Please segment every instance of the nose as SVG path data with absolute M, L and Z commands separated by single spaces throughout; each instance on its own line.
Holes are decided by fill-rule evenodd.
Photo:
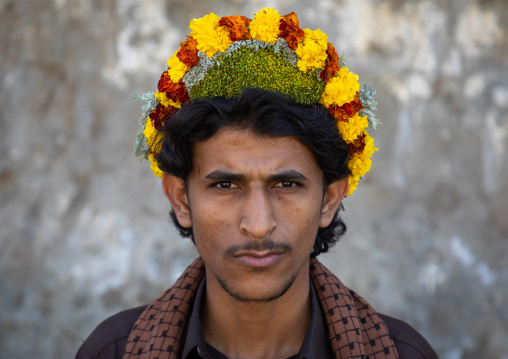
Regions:
M 262 188 L 252 188 L 245 194 L 240 225 L 241 232 L 255 239 L 263 239 L 270 235 L 276 227 L 276 223 L 274 215 L 273 205 L 270 200 L 270 195 Z

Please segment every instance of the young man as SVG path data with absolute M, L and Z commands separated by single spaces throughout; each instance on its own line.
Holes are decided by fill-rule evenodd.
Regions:
M 425 339 L 407 324 L 376 312 L 365 300 L 347 288 L 315 258 L 330 247 L 347 229 L 338 214 L 342 199 L 353 192 L 360 178 L 368 171 L 374 146 L 365 128 L 376 123 L 371 111 L 374 104 L 370 87 L 360 92 L 356 76 L 348 70 L 322 32 L 300 29 L 294 12 L 281 17 L 272 9 L 263 9 L 251 20 L 235 16 L 219 18 L 212 14 L 191 22 L 192 34 L 168 62 L 169 69 L 163 73 L 156 94 L 148 94 L 136 150 L 150 159 L 154 172 L 161 177 L 164 192 L 172 206 L 172 217 L 181 234 L 192 239 L 200 255 L 173 286 L 150 305 L 119 313 L 100 324 L 80 348 L 77 358 L 438 358 Z

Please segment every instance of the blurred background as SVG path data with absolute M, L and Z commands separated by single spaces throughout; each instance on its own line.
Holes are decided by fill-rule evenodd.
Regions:
M 132 154 L 141 103 L 132 100 L 134 93 L 154 90 L 166 61 L 186 37 L 190 19 L 213 12 L 221 16 L 235 14 L 251 17 L 263 6 L 274 6 L 282 15 L 295 10 L 302 28 L 322 28 L 339 53 L 345 51 L 350 70 L 360 75 L 360 83 L 374 82 L 379 102 L 378 116 L 384 124 L 373 134 L 379 151 L 374 155 L 373 168 L 354 195 L 346 201 L 345 220 L 350 230 L 329 254 L 319 257 L 349 286 L 366 298 L 378 311 L 406 320 L 425 336 L 443 359 L 476 358 L 508 358 L 508 5 L 505 0 L 316 0 L 312 2 L 301 0 L 167 0 L 0 0 L 0 352 L 4 358 L 72 358 L 86 336 L 106 317 L 126 308 L 149 303 L 173 282 L 197 254 L 188 240 L 179 238 L 168 219 L 169 205 L 162 193 L 160 181 L 152 175 L 148 162 L 139 162 Z

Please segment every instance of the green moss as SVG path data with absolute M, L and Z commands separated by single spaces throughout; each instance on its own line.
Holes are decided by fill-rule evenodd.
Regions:
M 274 91 L 286 93 L 299 103 L 310 104 L 319 102 L 325 86 L 324 82 L 319 80 L 316 72 L 310 71 L 303 73 L 297 67 L 290 65 L 282 53 L 275 53 L 272 47 L 257 50 L 246 47 L 241 47 L 228 56 L 220 57 L 220 65 L 216 65 L 209 69 L 205 78 L 192 88 L 192 98 L 200 97 L 209 98 L 217 96 L 235 97 L 244 89 L 250 87 L 256 87 Z

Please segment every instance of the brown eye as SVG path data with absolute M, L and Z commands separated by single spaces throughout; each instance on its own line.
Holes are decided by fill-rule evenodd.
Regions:
M 225 189 L 227 189 L 231 188 L 232 185 L 231 182 L 223 181 L 218 184 L 220 188 Z
M 212 187 L 214 187 L 220 190 L 224 190 L 233 189 L 238 187 L 237 185 L 230 181 L 221 181 L 212 185 Z
M 297 183 L 293 181 L 282 181 L 278 183 L 277 182 L 276 187 L 287 188 L 292 188 L 298 186 L 298 183 Z

